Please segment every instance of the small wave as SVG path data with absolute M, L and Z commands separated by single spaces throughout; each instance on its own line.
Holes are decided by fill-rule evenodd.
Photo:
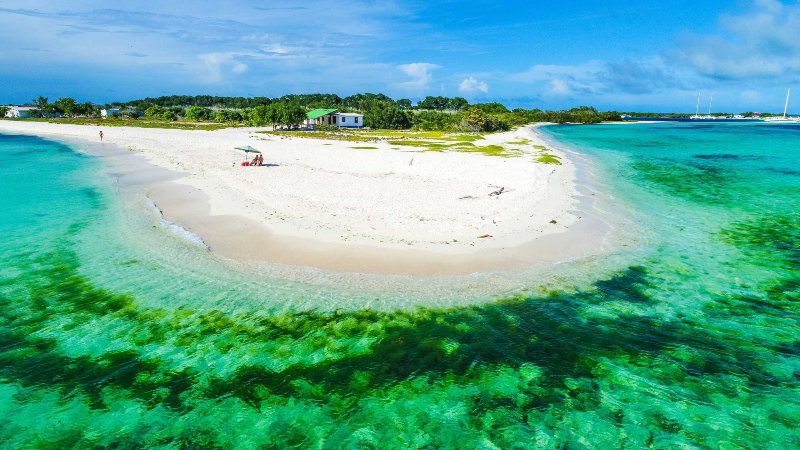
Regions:
M 161 219 L 170 230 L 182 237 L 186 239 L 202 246 L 207 249 L 209 248 L 200 236 L 178 225 L 163 218 L 162 215 Z
M 182 238 L 192 242 L 201 246 L 208 250 L 210 248 L 198 234 L 194 233 L 175 223 L 170 221 L 165 218 L 163 212 L 150 197 L 147 197 L 153 208 L 158 212 L 159 220 L 166 228 Z

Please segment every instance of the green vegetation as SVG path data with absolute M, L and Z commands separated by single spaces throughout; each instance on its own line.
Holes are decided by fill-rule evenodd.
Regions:
M 214 112 L 210 108 L 206 108 L 197 106 L 190 106 L 185 110 L 184 114 L 185 120 L 196 121 L 212 121 L 215 116 Z
M 17 119 L 6 119 L 4 120 L 25 121 L 32 121 L 64 124 L 83 125 L 91 125 L 111 127 L 120 127 L 124 126 L 128 127 L 147 128 L 179 129 L 186 130 L 204 130 L 211 131 L 226 128 L 226 126 L 221 124 L 205 123 L 195 123 L 175 121 L 167 121 L 159 119 L 135 119 L 115 117 L 106 119 L 100 118 L 65 118 L 39 118 Z
M 278 98 L 256 97 L 252 98 L 203 96 L 165 96 L 104 105 L 106 109 L 114 108 L 120 111 L 113 116 L 134 120 L 144 116 L 150 124 L 176 122 L 216 123 L 231 126 L 271 126 L 275 131 L 279 125 L 285 129 L 293 129 L 304 121 L 306 111 L 315 108 L 327 108 L 345 112 L 361 112 L 364 116 L 364 124 L 374 129 L 455 132 L 489 132 L 509 130 L 513 127 L 535 122 L 573 123 L 595 123 L 608 120 L 620 120 L 619 114 L 614 112 L 602 113 L 590 107 L 581 107 L 563 111 L 551 111 L 516 109 L 510 111 L 504 105 L 495 102 L 470 105 L 465 98 L 457 97 L 429 96 L 413 105 L 410 99 L 394 100 L 384 94 L 362 93 L 343 98 L 333 94 L 316 94 L 288 95 Z M 101 107 L 90 102 L 80 103 L 68 97 L 50 103 L 48 97 L 40 97 L 32 102 L 38 107 L 33 116 L 54 118 L 99 117 Z
M 529 139 L 522 138 L 517 141 L 512 141 L 508 142 L 508 144 L 513 145 L 527 145 L 531 142 L 530 141 Z M 541 146 L 536 145 L 532 147 L 536 148 L 543 148 L 545 147 Z
M 364 134 L 349 130 L 325 131 L 318 130 L 302 131 L 265 131 L 260 133 L 269 135 L 278 136 L 294 137 L 314 139 L 333 140 L 352 142 L 374 142 L 379 140 L 374 135 Z
M 547 164 L 551 164 L 560 165 L 561 163 L 559 159 L 555 155 L 543 153 L 534 160 L 537 162 Z
M 428 96 L 417 104 L 417 108 L 425 110 L 449 110 L 456 111 L 464 109 L 469 105 L 466 99 L 460 97 L 450 98 L 439 96 Z
M 524 139 L 508 143 L 504 146 L 498 145 L 479 145 L 484 136 L 478 133 L 453 133 L 441 131 L 425 131 L 375 130 L 349 130 L 335 129 L 331 131 L 316 130 L 310 131 L 289 131 L 267 132 L 261 133 L 277 136 L 287 136 L 312 139 L 335 140 L 357 143 L 376 142 L 386 142 L 391 145 L 397 150 L 410 147 L 424 151 L 443 152 L 441 151 L 472 153 L 480 153 L 488 156 L 509 157 L 519 157 L 528 154 L 534 154 L 534 161 L 547 164 L 561 164 L 555 155 L 541 152 L 547 149 L 543 146 L 530 146 L 530 140 Z M 378 149 L 373 146 L 355 146 L 349 148 L 360 149 Z
M 306 119 L 306 110 L 299 103 L 281 102 L 277 102 L 269 105 L 258 106 L 251 110 L 247 116 L 247 125 L 256 126 L 272 125 L 274 131 L 279 123 L 287 128 L 296 127 Z
M 758 306 L 769 313 L 749 327 L 770 328 L 795 319 L 796 285 L 764 286 L 761 302 L 748 291 L 729 295 L 715 294 L 709 306 L 725 307 L 710 325 L 702 320 L 705 314 L 686 315 L 681 321 L 662 318 L 670 297 L 658 289 L 660 272 L 634 265 L 573 291 L 536 293 L 478 306 L 386 312 L 368 310 L 327 312 L 237 312 L 149 306 L 134 297 L 101 289 L 80 273 L 78 258 L 66 248 L 50 252 L 16 257 L 18 277 L 2 279 L 2 340 L 0 375 L 13 383 L 18 416 L 51 408 L 59 412 L 58 434 L 48 432 L 56 421 L 5 427 L 3 437 L 10 440 L 21 433 L 33 447 L 165 447 L 225 448 L 244 442 L 252 447 L 392 447 L 475 448 L 491 444 L 499 448 L 516 448 L 522 443 L 546 442 L 548 448 L 571 448 L 587 440 L 599 448 L 673 446 L 713 446 L 744 430 L 736 439 L 775 441 L 778 448 L 792 440 L 798 411 L 794 398 L 795 376 L 785 356 L 798 351 L 792 335 L 760 336 L 754 345 L 751 329 L 734 328 Z M 772 426 L 739 426 L 745 413 L 752 423 L 778 423 L 785 434 L 777 437 Z M 86 341 L 111 342 L 115 345 L 90 345 Z
M 512 149 L 497 145 L 489 145 L 485 146 L 468 147 L 458 146 L 452 148 L 453 151 L 472 153 L 480 153 L 489 156 L 494 156 L 507 158 L 512 157 L 517 157 L 522 156 L 523 152 L 517 149 Z

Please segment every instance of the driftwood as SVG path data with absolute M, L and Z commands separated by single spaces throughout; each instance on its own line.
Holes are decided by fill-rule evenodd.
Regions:
M 459 197 L 459 199 L 476 199 L 478 198 L 470 195 L 466 195 L 468 196 Z
M 505 187 L 499 187 L 501 188 L 488 194 L 490 196 L 497 196 L 502 194 L 506 190 Z
M 480 238 L 489 238 L 493 237 L 493 236 L 489 234 L 485 234 L 477 237 Z

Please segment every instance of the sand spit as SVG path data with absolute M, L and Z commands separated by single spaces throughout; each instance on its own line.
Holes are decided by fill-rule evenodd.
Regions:
M 536 161 L 544 143 L 533 126 L 486 136 L 478 145 L 499 145 L 514 149 L 518 156 L 509 158 L 454 151 L 433 152 L 383 141 L 361 145 L 353 142 L 287 137 L 258 133 L 264 130 L 235 128 L 213 131 L 192 131 L 126 127 L 106 127 L 0 120 L 0 132 L 29 134 L 66 141 L 100 155 L 121 149 L 133 157 L 142 157 L 154 170 L 167 169 L 173 174 L 168 181 L 147 182 L 141 191 L 162 210 L 164 218 L 199 236 L 214 253 L 241 261 L 264 261 L 349 272 L 410 275 L 457 275 L 520 269 L 572 259 L 598 251 L 599 234 L 608 227 L 581 211 L 574 164 L 566 154 L 550 147 L 546 152 L 558 158 L 562 164 L 544 164 Z M 233 147 L 250 145 L 263 152 L 265 167 L 243 167 L 244 153 Z M 98 133 L 102 128 L 105 139 L 100 145 Z

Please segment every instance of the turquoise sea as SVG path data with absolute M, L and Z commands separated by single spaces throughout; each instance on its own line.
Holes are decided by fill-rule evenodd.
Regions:
M 299 281 L 257 280 L 209 255 L 201 245 L 122 194 L 126 181 L 104 162 L 61 143 L 25 136 L 0 136 L 0 448 L 760 448 L 800 448 L 800 125 L 655 123 L 643 124 L 544 127 L 553 144 L 581 154 L 601 189 L 637 232 L 607 265 L 568 265 L 552 285 L 533 279 L 527 293 L 458 307 L 457 303 L 393 310 L 375 297 L 376 308 L 329 308 L 364 294 L 350 288 L 338 292 Z

